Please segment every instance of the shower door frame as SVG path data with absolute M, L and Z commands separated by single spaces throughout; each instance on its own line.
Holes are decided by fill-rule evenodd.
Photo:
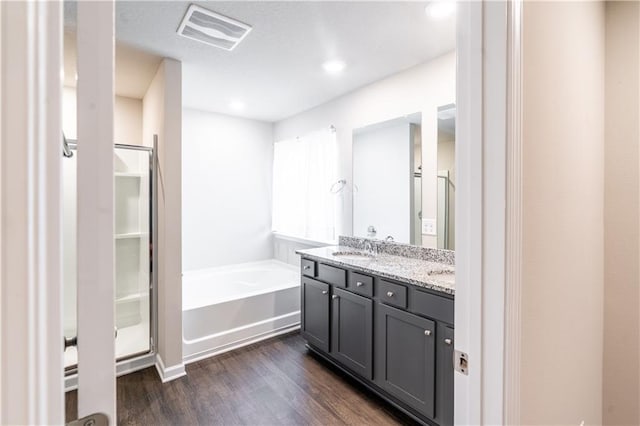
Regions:
M 114 144 L 114 149 L 124 149 L 148 152 L 149 156 L 149 245 L 149 338 L 149 350 L 128 355 L 116 359 L 116 376 L 128 374 L 141 369 L 153 366 L 156 360 L 157 347 L 156 346 L 158 329 L 157 324 L 157 277 L 156 268 L 157 264 L 154 257 L 155 253 L 157 235 L 155 231 L 157 222 L 157 198 L 155 194 L 155 181 L 157 161 L 157 145 L 155 141 L 153 147 L 139 145 L 119 144 Z M 65 377 L 65 391 L 69 391 L 77 388 L 77 379 L 78 367 L 77 363 L 64 369 Z M 77 139 L 67 139 L 69 150 L 77 152 Z

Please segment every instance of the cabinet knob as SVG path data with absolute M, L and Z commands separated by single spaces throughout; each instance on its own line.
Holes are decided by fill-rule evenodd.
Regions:
M 445 340 L 444 338 L 444 343 L 448 345 L 451 345 L 452 344 L 452 340 L 448 338 L 446 338 Z
M 327 290 L 323 290 L 322 293 L 323 295 L 327 295 L 328 293 L 328 291 Z
M 332 295 L 332 299 L 338 299 L 339 296 L 335 295 Z
M 309 270 L 310 268 L 310 266 L 308 265 L 306 265 L 302 268 L 305 270 Z
M 391 291 L 389 291 L 386 293 L 387 297 L 393 297 L 394 295 L 395 294 Z
M 362 282 L 358 282 L 360 281 L 356 282 L 356 286 L 359 287 L 361 287 L 365 284 Z
M 432 331 L 430 330 L 425 330 L 424 333 L 426 336 L 430 336 L 432 333 Z

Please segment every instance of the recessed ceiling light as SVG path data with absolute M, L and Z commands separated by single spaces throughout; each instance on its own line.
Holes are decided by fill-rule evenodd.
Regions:
M 345 64 L 345 63 L 339 60 L 331 60 L 326 62 L 322 65 L 325 71 L 330 74 L 335 75 L 341 73 L 344 69 L 346 65 Z
M 450 16 L 455 12 L 456 8 L 456 4 L 454 0 L 436 0 L 431 2 L 425 7 L 425 11 L 428 16 L 433 19 L 444 19 Z
M 229 107 L 233 110 L 238 111 L 244 110 L 245 106 L 244 102 L 238 100 L 234 100 L 229 103 Z

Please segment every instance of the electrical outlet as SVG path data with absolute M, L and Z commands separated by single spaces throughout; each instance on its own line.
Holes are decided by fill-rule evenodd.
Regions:
M 436 220 L 434 219 L 422 219 L 422 234 L 425 235 L 435 236 L 437 235 L 436 230 Z

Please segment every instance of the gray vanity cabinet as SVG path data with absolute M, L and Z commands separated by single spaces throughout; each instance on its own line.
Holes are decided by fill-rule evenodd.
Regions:
M 330 363 L 336 366 L 420 423 L 435 426 L 453 425 L 453 334 L 454 298 L 450 296 L 412 286 L 403 282 L 381 277 L 366 271 L 356 271 L 344 266 L 328 264 L 318 260 L 303 258 L 301 268 L 301 329 L 310 349 Z
M 433 321 L 380 303 L 377 307 L 376 332 L 375 337 L 377 344 L 376 382 L 390 394 L 414 408 L 418 409 L 420 413 L 430 418 L 434 418 L 436 361 L 436 327 Z
M 373 329 L 373 300 L 334 287 L 332 296 L 331 347 L 331 355 L 354 372 L 368 379 L 372 379 L 373 361 L 373 347 L 372 343 Z
M 302 304 L 301 327 L 301 333 L 306 340 L 318 348 L 327 352 L 329 351 L 330 321 L 329 311 L 330 307 L 330 286 L 324 283 L 309 278 L 303 277 L 301 281 Z

